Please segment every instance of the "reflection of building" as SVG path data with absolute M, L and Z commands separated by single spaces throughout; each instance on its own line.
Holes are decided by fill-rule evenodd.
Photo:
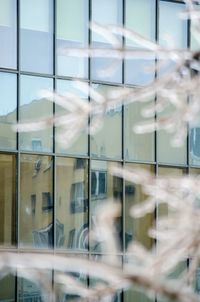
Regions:
M 112 164 L 134 168 L 142 167 L 153 173 L 164 174 L 171 172 L 180 175 L 189 169 L 191 173 L 198 174 L 200 162 L 199 129 L 198 125 L 191 129 L 190 142 L 177 149 L 170 147 L 170 135 L 162 132 L 147 134 L 140 136 L 132 132 L 133 125 L 144 120 L 140 113 L 146 104 L 134 103 L 109 109 L 105 114 L 103 126 L 95 135 L 89 137 L 84 131 L 71 147 L 59 146 L 56 140 L 63 128 L 54 129 L 50 126 L 39 131 L 32 131 L 16 134 L 11 127 L 17 120 L 25 122 L 38 121 L 45 117 L 52 117 L 53 113 L 64 113 L 62 109 L 40 95 L 40 90 L 45 89 L 51 90 L 55 89 L 62 95 L 65 91 L 76 93 L 87 103 L 88 95 L 81 92 L 73 85 L 72 80 L 79 78 L 90 84 L 98 92 L 106 96 L 111 88 L 127 86 L 140 86 L 148 84 L 156 77 L 151 67 L 157 64 L 152 60 L 112 60 L 112 58 L 74 58 L 65 55 L 62 47 L 84 47 L 90 43 L 94 46 L 109 47 L 109 43 L 97 34 L 88 32 L 88 20 L 104 24 L 125 25 L 152 40 L 159 38 L 160 44 L 165 45 L 164 35 L 171 35 L 176 47 L 196 47 L 192 32 L 188 37 L 190 24 L 178 18 L 178 13 L 185 8 L 181 1 L 169 0 L 51 0 L 0 0 L 0 7 L 0 189 L 0 236 L 1 250 L 51 249 L 55 252 L 72 253 L 95 257 L 102 255 L 102 242 L 89 241 L 88 231 L 96 222 L 96 209 L 110 197 L 123 203 L 122 217 L 115 223 L 122 250 L 119 257 L 121 262 L 125 261 L 127 248 L 130 241 L 136 239 L 150 249 L 153 241 L 148 237 L 147 230 L 153 223 L 155 217 L 148 215 L 141 219 L 134 220 L 128 215 L 131 207 L 145 199 L 145 195 L 139 186 L 124 182 L 118 178 L 110 175 L 109 170 Z M 36 285 L 19 278 L 15 279 L 9 275 L 0 281 L 0 301 L 12 301 L 16 299 L 26 301 L 39 301 L 40 293 Z M 134 301 L 150 301 L 142 294 L 137 294 L 134 289 L 123 296 L 125 302 Z M 97 72 L 107 66 L 115 66 L 113 74 Z M 124 42 L 127 47 L 139 47 L 128 40 Z M 160 208 L 159 214 L 166 212 L 166 208 Z M 166 69 L 173 68 L 170 61 Z M 79 279 L 86 281 L 81 273 Z M 170 113 L 171 108 L 166 108 L 166 113 Z M 53 280 L 50 272 L 49 281 Z M 64 302 L 65 297 L 59 299 Z

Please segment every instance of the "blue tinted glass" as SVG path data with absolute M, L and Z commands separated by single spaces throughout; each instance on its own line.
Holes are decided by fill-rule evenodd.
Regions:
M 17 57 L 16 36 L 16 0 L 1 0 L 0 3 L 0 57 L 0 67 L 9 68 L 14 68 L 15 70 L 17 63 Z
M 100 24 L 104 26 L 111 24 L 112 25 L 122 25 L 122 0 L 104 0 L 98 1 L 100 0 L 92 0 L 92 21 Z M 91 76 L 93 80 L 100 80 L 120 83 L 122 80 L 122 61 L 117 59 L 113 59 L 111 55 L 111 58 L 106 58 L 102 57 L 98 58 L 93 58 L 91 62 Z M 113 48 L 109 41 L 104 38 L 99 34 L 92 32 L 92 46 L 95 48 Z
M 21 69 L 27 71 L 42 73 L 53 73 L 53 5 L 52 0 L 21 0 L 20 8 L 21 8 L 20 30 L 21 38 L 20 36 L 21 60 Z
M 55 133 L 56 148 L 56 152 L 61 153 L 81 155 L 88 155 L 88 137 L 86 129 L 88 124 L 88 116 L 86 115 L 83 120 L 79 119 L 78 113 L 74 113 L 78 121 L 71 123 L 75 123 L 73 128 L 73 124 L 70 125 L 66 123 L 59 126 L 55 128 L 56 134 Z M 88 94 L 80 91 L 73 81 L 63 80 L 57 80 L 57 92 L 64 97 L 66 93 L 72 93 L 76 97 L 80 98 L 80 102 L 88 102 Z M 66 115 L 66 122 L 68 117 L 70 119 L 70 112 L 60 106 L 56 105 L 55 111 L 56 115 L 62 116 Z M 74 134 L 70 140 L 68 136 L 72 134 L 72 131 Z M 73 103 L 73 98 L 68 100 Z M 79 122 L 83 121 L 83 124 L 79 124 Z
M 100 126 L 91 137 L 90 146 L 91 144 L 91 156 L 97 158 L 104 158 L 121 159 L 122 155 L 122 108 L 119 104 L 118 106 L 111 106 L 107 109 L 105 113 L 97 123 L 103 123 Z M 93 88 L 102 95 L 107 98 L 112 89 L 116 90 L 116 87 L 105 85 L 93 84 Z M 95 123 L 96 116 L 93 115 L 91 118 L 91 126 L 94 122 L 94 128 L 96 121 Z
M 130 0 L 126 0 L 126 5 L 125 24 L 128 29 L 139 34 L 145 38 L 154 41 L 155 39 L 155 1 L 143 0 L 138 0 L 134 1 Z M 138 85 L 145 85 L 149 84 L 154 81 L 155 71 L 155 61 L 154 57 L 148 59 L 135 57 L 125 60 L 125 83 L 129 84 Z M 127 48 L 144 48 L 144 45 L 141 45 L 130 39 L 126 39 L 125 43 Z
M 60 75 L 64 75 L 68 76 L 86 78 L 88 75 L 88 60 L 84 58 L 68 56 L 63 51 L 68 48 L 82 48 L 87 46 L 88 40 L 88 0 L 57 0 L 57 23 L 56 27 L 57 31 L 56 41 L 57 45 L 57 73 Z
M 47 99 L 42 95 L 42 90 L 52 90 L 53 86 L 53 80 L 51 79 L 39 77 L 29 76 L 21 76 L 20 91 L 20 122 L 34 122 L 41 121 L 46 118 L 52 117 L 53 113 L 53 104 Z M 43 151 L 52 151 L 53 138 L 52 137 L 53 135 L 52 126 L 48 126 L 38 131 L 34 131 L 24 132 L 20 133 L 20 148 L 24 150 Z

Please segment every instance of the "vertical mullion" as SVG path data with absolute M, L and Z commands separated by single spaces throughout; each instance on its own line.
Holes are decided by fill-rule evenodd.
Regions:
M 20 148 L 19 139 L 19 132 L 17 132 L 16 135 L 16 146 L 18 153 L 16 157 L 16 215 L 15 213 L 16 221 L 16 244 L 17 250 L 19 247 L 19 243 L 20 237 L 19 238 L 20 209 L 20 159 L 19 146 Z M 17 123 L 19 123 L 20 119 L 20 72 L 21 68 L 20 55 L 20 0 L 16 0 L 16 5 L 17 10 L 16 13 L 17 18 L 16 22 L 17 30 L 17 71 L 18 69 L 17 78 L 17 108 L 16 113 Z M 16 269 L 15 282 L 15 301 L 18 301 L 18 273 Z
M 124 254 L 125 250 L 125 182 L 123 178 L 122 179 L 122 221 L 122 251 Z M 126 167 L 125 166 L 124 145 L 124 141 L 125 129 L 124 125 L 125 121 L 124 110 L 124 105 L 122 101 L 122 104 L 122 144 L 121 148 L 122 148 L 121 152 L 122 158 L 122 168 Z M 125 86 L 125 59 L 123 56 L 122 63 L 122 84 L 124 88 Z M 126 3 L 125 0 L 122 0 L 122 26 L 125 27 L 125 7 Z M 122 45 L 124 50 L 125 50 L 125 39 L 123 35 L 122 41 Z M 123 294 L 122 296 L 122 301 L 123 299 Z
M 88 157 L 89 155 L 88 164 L 88 233 L 89 235 L 91 231 L 91 146 L 90 127 L 90 115 L 89 113 L 88 120 L 88 130 L 89 128 L 88 135 Z M 92 35 L 90 27 L 90 24 L 92 20 L 92 0 L 88 0 L 87 4 L 88 6 L 88 43 L 89 47 L 91 47 Z M 88 80 L 89 88 L 91 85 L 91 58 L 89 55 L 88 60 Z M 91 256 L 90 239 L 90 235 L 88 237 L 88 255 L 90 261 Z M 90 279 L 88 275 L 87 281 L 87 285 L 89 288 L 90 284 Z M 91 102 L 90 96 L 90 92 L 88 95 L 88 102 Z
M 155 0 L 155 40 L 157 44 L 159 41 L 159 0 Z M 158 150 L 157 146 L 158 138 L 158 134 L 157 130 L 155 130 L 154 135 L 154 151 L 155 153 L 154 160 L 156 164 L 155 163 L 154 169 L 155 177 L 159 176 L 158 175 L 158 153 L 157 155 Z M 158 228 L 158 205 L 156 200 L 156 205 L 154 213 L 155 223 L 155 227 L 157 231 Z M 155 57 L 155 82 L 158 78 L 158 69 L 157 71 L 158 63 L 158 59 L 159 58 Z M 155 253 L 157 253 L 157 241 L 155 238 L 154 242 L 155 246 Z M 155 117 L 154 115 L 155 122 L 156 124 L 157 119 L 157 115 L 155 110 Z M 154 101 L 156 107 L 157 99 L 157 95 L 155 95 L 155 98 Z M 157 295 L 155 292 L 155 301 L 157 302 Z

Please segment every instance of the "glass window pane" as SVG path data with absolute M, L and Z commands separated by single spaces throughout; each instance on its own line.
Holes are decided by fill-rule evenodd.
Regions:
M 124 294 L 124 302 L 134 302 L 132 301 L 141 302 L 154 302 L 156 297 L 151 294 L 151 296 L 147 294 L 147 291 L 145 290 L 140 290 L 136 287 L 132 286 L 131 289 L 125 291 Z
M 158 169 L 158 176 L 175 177 L 179 177 L 184 175 L 185 173 L 186 175 L 186 169 L 179 168 L 175 167 L 169 167 L 159 166 Z M 167 204 L 165 203 L 163 203 L 158 206 L 158 219 L 161 218 L 163 217 L 161 216 L 168 216 L 169 209 Z M 160 226 L 159 219 L 157 223 L 158 229 Z
M 198 51 L 200 46 L 199 33 L 199 20 L 198 18 L 193 20 L 191 18 L 190 23 L 190 47 L 192 50 L 196 50 Z M 193 3 L 193 6 L 197 12 L 198 13 L 200 12 L 200 8 L 199 5 L 194 5 Z
M 19 110 L 20 116 L 20 122 L 36 122 L 49 117 L 52 117 L 53 113 L 53 104 L 46 98 L 41 96 L 41 91 L 45 89 L 48 90 L 53 90 L 53 80 L 47 78 L 28 76 L 21 76 L 20 89 L 20 106 Z M 35 131 L 24 132 L 20 133 L 20 148 L 23 150 L 28 150 L 48 152 L 52 151 L 52 147 L 53 141 L 52 134 L 53 136 L 52 125 L 43 129 Z
M 190 144 L 190 148 L 189 152 L 190 156 L 190 164 L 193 165 L 200 165 L 200 126 L 199 128 L 200 123 L 198 123 L 196 122 L 193 126 L 191 123 L 190 132 L 189 140 Z
M 102 205 L 106 202 L 110 202 L 109 199 L 120 202 L 122 201 L 122 180 L 118 177 L 114 176 L 110 174 L 110 169 L 114 163 L 115 166 L 121 167 L 121 164 L 112 162 L 100 161 L 93 160 L 91 163 L 91 202 L 90 207 L 91 219 L 91 223 L 92 227 L 96 227 L 96 218 L 97 212 Z M 103 252 L 104 241 L 101 237 L 100 241 L 92 240 L 91 238 L 91 243 L 90 247 L 92 251 L 97 252 Z M 116 234 L 117 238 L 119 241 L 119 245 L 121 245 L 122 218 L 118 217 L 115 222 Z
M 157 158 L 158 162 L 166 163 L 170 163 L 170 164 L 174 163 L 181 164 L 186 164 L 187 158 L 187 145 L 186 138 L 183 142 L 183 146 L 177 147 L 172 146 L 172 142 L 174 134 L 175 133 L 170 133 L 165 130 L 160 130 L 158 131 L 157 132 Z M 170 114 L 174 114 L 175 109 L 171 104 L 165 107 L 167 108 L 162 112 L 163 113 L 158 115 L 158 118 L 165 118 L 165 116 L 170 116 Z
M 170 281 L 174 279 L 176 280 L 174 281 L 179 281 L 180 279 L 180 283 L 184 278 L 185 274 L 187 271 L 187 262 L 185 261 L 183 261 L 178 263 L 177 264 L 174 269 L 172 273 L 169 274 L 168 279 L 169 277 Z M 168 299 L 168 298 L 157 295 L 157 302 L 174 302 L 172 301 L 179 302 L 176 300 Z
M 15 276 L 11 275 L 6 275 L 4 278 L 0 279 L 0 301 L 3 302 L 12 302 L 16 301 L 15 298 Z
M 125 184 L 125 245 L 127 249 L 129 242 L 136 240 L 146 248 L 151 250 L 153 243 L 153 239 L 149 237 L 148 232 L 150 228 L 152 228 L 154 221 L 154 213 L 148 214 L 143 217 L 137 219 L 130 216 L 130 212 L 133 206 L 134 206 L 145 201 L 148 197 L 142 189 L 142 186 L 131 182 L 126 181 Z M 144 164 L 138 165 L 140 164 L 125 164 L 125 168 L 134 170 L 135 169 L 142 169 L 146 170 L 154 175 L 154 166 Z
M 52 159 L 50 156 L 32 155 L 21 155 L 20 168 L 20 220 L 19 231 L 20 241 L 20 245 L 23 246 L 39 248 L 48 248 L 52 247 L 53 231 L 53 212 L 52 173 Z
M 11 68 L 16 69 L 17 63 L 17 53 L 16 36 L 17 32 L 16 27 L 16 0 L 1 0 L 0 3 L 0 42 L 1 40 L 0 47 L 0 67 L 7 68 Z
M 65 158 L 59 157 L 56 161 L 56 180 L 57 184 L 56 195 L 56 244 L 57 248 L 83 250 L 88 249 L 88 167 L 87 160 L 79 158 L 75 159 Z
M 0 245 L 5 246 L 10 246 L 15 244 L 16 240 L 16 187 L 15 189 L 16 183 L 16 161 L 15 156 L 12 155 L 0 154 L 0 188 L 1 186 L 0 195 Z
M 186 8 L 184 4 L 180 4 L 167 1 L 160 1 L 159 6 L 160 4 L 159 19 L 159 42 L 162 46 L 169 47 L 186 48 L 187 46 L 187 21 L 183 19 L 180 17 L 180 13 L 184 11 L 185 7 Z
M 97 158 L 104 158 L 121 159 L 122 155 L 122 107 L 118 105 L 119 106 L 111 106 L 106 112 L 102 118 L 102 126 L 96 131 L 94 135 L 91 135 L 91 139 L 90 143 L 91 147 L 91 156 Z M 116 90 L 116 87 L 109 86 L 96 84 L 93 84 L 93 88 L 98 92 L 107 98 L 109 98 L 109 94 L 112 88 Z M 91 121 L 95 120 L 95 116 L 93 116 Z
M 133 31 L 150 40 L 155 40 L 155 1 L 143 0 L 138 0 L 134 1 L 130 0 L 126 0 L 126 5 L 125 26 L 129 29 Z M 125 83 L 129 84 L 138 85 L 146 85 L 150 83 L 154 80 L 155 72 L 155 58 L 147 59 L 140 58 L 134 58 L 125 60 Z M 138 47 L 143 48 L 143 46 L 138 43 L 134 42 L 129 39 L 127 39 L 125 43 L 127 48 L 131 48 Z
M 57 41 L 57 74 L 62 75 L 75 77 L 88 78 L 88 60 L 84 58 L 76 57 L 71 57 L 63 53 L 65 48 L 80 48 L 87 47 L 88 41 L 88 0 L 58 0 L 57 3 Z
M 182 19 L 180 15 L 186 8 L 184 4 L 171 2 L 167 1 L 159 1 L 160 8 L 159 13 L 159 44 L 162 46 L 172 48 L 187 48 L 187 20 Z M 174 60 L 170 59 L 160 60 L 159 71 L 159 75 L 169 74 L 176 69 L 176 65 Z
M 21 65 L 21 69 L 27 71 L 42 73 L 53 73 L 53 0 L 21 0 L 20 5 L 20 12 L 21 16 L 20 23 L 20 45 L 21 51 L 20 55 Z
M 151 119 L 147 119 L 142 116 L 142 111 L 150 105 L 153 105 L 153 100 L 152 102 L 145 104 L 142 102 L 135 102 L 124 106 L 124 142 L 125 148 L 124 153 L 126 160 L 136 160 L 155 161 L 155 136 L 154 132 L 146 133 L 142 134 L 138 134 L 134 132 L 134 126 L 139 125 L 144 122 L 152 123 L 154 121 Z
M 109 25 L 122 25 L 122 0 L 100 0 L 102 1 L 96 0 L 92 0 L 92 21 L 104 26 Z M 122 62 L 123 61 L 111 58 L 106 58 L 100 57 L 102 58 L 93 58 L 91 61 L 91 76 L 93 80 L 100 80 L 121 83 L 122 81 Z M 92 31 L 92 46 L 95 48 L 110 48 L 113 46 L 106 40 L 100 35 Z
M 0 110 L 0 144 L 1 148 L 10 149 L 16 149 L 16 133 L 17 132 L 13 131 L 12 127 L 16 122 L 16 118 L 17 96 L 17 86 L 16 75 L 7 73 L 0 73 L 0 92 L 1 90 L 0 99 L 0 105 L 1 103 Z
M 55 131 L 56 145 L 56 152 L 61 153 L 77 155 L 88 155 L 88 135 L 86 129 L 88 125 L 88 118 L 86 117 L 83 122 L 83 124 L 75 124 L 75 131 L 69 128 L 69 124 L 64 124 L 56 127 Z M 64 97 L 66 94 L 70 93 L 80 98 L 84 102 L 88 102 L 88 94 L 82 92 L 75 86 L 74 82 L 65 80 L 57 80 L 57 92 Z M 55 114 L 61 116 L 68 115 L 69 117 L 70 112 L 58 105 L 55 105 Z M 73 132 L 73 136 L 71 140 L 69 138 L 69 133 L 72 134 Z M 73 102 L 73 98 L 72 100 L 69 99 L 70 102 Z M 67 122 L 67 116 L 66 119 Z
M 82 298 L 79 294 L 79 290 L 77 290 L 73 287 L 72 291 L 64 292 L 63 289 L 63 284 L 62 279 L 59 278 L 60 273 L 55 271 L 54 274 L 54 280 L 56 280 L 54 283 L 54 288 L 57 302 L 71 302 L 73 301 L 82 299 Z M 79 283 L 81 287 L 81 285 L 85 287 L 86 286 L 87 287 L 88 280 L 87 271 L 80 266 L 80 269 L 76 272 L 71 273 L 67 272 L 66 273 L 67 276 L 69 276 Z M 88 255 L 75 253 L 77 254 L 75 254 L 71 253 L 67 255 L 68 259 L 76 257 L 76 259 L 88 260 Z M 61 255 L 65 257 L 66 257 L 66 254 Z
M 51 295 L 43 292 L 42 291 L 38 283 L 31 281 L 35 278 L 31 278 L 31 273 L 33 272 L 26 270 L 26 273 L 30 275 L 31 280 L 20 277 L 17 278 L 17 295 L 18 293 L 17 301 L 22 302 L 26 302 L 24 301 L 31 302 L 51 301 Z M 51 286 L 52 284 L 52 273 L 49 271 L 43 271 L 43 282 L 45 283 L 46 287 L 47 288 Z M 20 270 L 19 273 L 20 275 Z M 48 282 L 49 284 L 46 283 Z
M 155 1 L 143 0 L 136 0 L 134 1 L 130 0 L 126 0 L 126 9 L 125 24 L 127 28 L 136 32 L 146 38 L 151 40 L 155 40 L 155 21 L 154 23 L 155 17 Z M 136 46 L 136 43 L 131 42 L 130 40 L 127 40 L 126 43 L 127 46 Z M 139 46 L 138 43 L 137 46 Z

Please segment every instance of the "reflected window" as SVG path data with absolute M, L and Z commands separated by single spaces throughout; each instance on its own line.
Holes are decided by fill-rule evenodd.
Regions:
M 4 154 L 0 154 L 0 189 L 1 187 L 0 194 L 0 245 L 5 246 L 10 246 L 15 245 L 16 241 L 16 187 L 15 189 L 16 183 L 16 160 L 15 156 L 11 155 Z
M 110 169 L 113 165 L 121 167 L 121 164 L 108 161 L 102 161 L 92 160 L 91 165 L 91 203 L 90 207 L 91 215 L 92 228 L 95 228 L 97 223 L 97 215 L 103 204 L 111 201 L 112 200 L 115 202 L 122 202 L 122 179 L 119 178 L 110 174 Z M 121 230 L 122 219 L 120 215 L 115 221 L 115 229 L 116 233 L 114 234 L 117 238 L 120 247 L 122 245 L 121 241 L 122 237 Z M 102 247 L 103 249 L 104 244 L 103 240 L 101 241 L 91 239 L 91 250 L 95 252 L 103 252 Z
M 56 23 L 57 31 L 56 41 L 57 45 L 57 74 L 74 77 L 87 78 L 88 76 L 88 60 L 84 58 L 78 57 L 73 57 L 65 54 L 65 49 L 70 48 L 82 48 L 87 46 L 88 40 L 88 0 L 58 0 L 57 3 L 57 25 Z
M 53 113 L 53 104 L 43 95 L 42 91 L 45 90 L 52 91 L 53 87 L 53 80 L 48 78 L 37 77 L 31 76 L 21 76 L 20 89 L 20 109 L 19 107 L 20 122 L 25 123 L 35 122 L 39 122 L 46 118 L 52 117 Z M 20 138 L 20 149 L 24 150 L 50 152 L 52 151 L 53 143 L 53 130 L 52 126 L 49 126 L 37 131 L 22 132 L 19 134 Z
M 21 0 L 20 5 L 20 43 L 20 53 L 21 69 L 25 71 L 50 74 L 53 72 L 53 0 Z
M 0 105 L 1 103 L 0 110 L 0 144 L 1 148 L 10 149 L 16 149 L 16 133 L 12 128 L 13 125 L 16 124 L 17 108 L 16 110 L 17 104 L 17 82 L 16 75 L 8 73 L 0 73 Z
M 88 134 L 86 133 L 86 129 L 88 125 L 88 117 L 84 115 L 83 124 L 82 121 L 79 125 L 80 118 L 75 123 L 75 127 L 70 127 L 68 123 L 63 122 L 61 126 L 57 126 L 55 130 L 55 148 L 57 153 L 62 153 L 70 155 L 88 155 Z M 88 93 L 80 92 L 80 91 L 73 81 L 63 80 L 57 80 L 57 91 L 63 98 L 67 105 L 72 102 L 73 104 L 73 98 L 79 99 L 79 101 L 88 102 Z M 68 116 L 71 113 L 69 104 L 69 111 L 58 105 L 55 105 L 55 114 L 61 117 L 66 115 L 65 119 L 67 122 Z M 66 100 L 64 99 L 66 94 Z
M 26 279 L 19 277 L 17 279 L 17 301 L 22 302 L 26 302 L 24 301 L 31 302 L 35 302 L 48 301 L 52 298 L 50 294 L 48 295 L 47 291 L 44 293 L 40 287 L 39 284 L 37 284 L 27 279 Z M 49 271 L 45 272 L 43 271 L 44 276 L 43 277 L 44 282 L 48 283 L 50 284 L 44 284 L 48 287 L 51 287 L 52 281 L 52 275 Z M 27 271 L 26 273 L 30 275 L 31 275 L 31 271 Z
M 91 192 L 92 198 L 100 198 L 100 196 L 101 194 L 101 197 L 105 197 L 106 193 L 106 188 L 107 176 L 107 172 L 105 171 L 91 171 Z
M 1 0 L 0 3 L 0 42 L 1 40 L 0 47 L 0 67 L 5 68 L 9 68 L 16 69 L 17 65 L 17 45 L 16 38 L 17 34 L 16 23 L 16 16 L 17 12 L 16 7 L 16 0 Z
M 119 105 L 115 106 L 110 106 L 102 117 L 100 117 L 100 122 L 97 117 L 94 114 L 91 118 L 91 124 L 102 123 L 98 129 L 96 130 L 95 134 L 91 135 L 91 156 L 95 158 L 104 158 L 121 159 L 122 153 L 122 107 Z M 117 91 L 117 88 L 112 86 L 93 84 L 93 88 L 99 93 L 109 100 L 109 94 L 112 90 Z M 97 118 L 97 122 L 96 119 Z
M 87 160 L 81 159 L 74 159 L 58 157 L 56 161 L 56 178 L 57 182 L 56 193 L 56 244 L 57 248 L 66 249 L 83 250 L 88 249 L 88 180 L 88 171 Z M 84 164 L 77 169 L 77 162 L 82 162 Z
M 51 193 L 49 192 L 43 192 L 42 195 L 42 210 L 45 211 L 49 211 L 53 210 L 53 201 L 51 195 Z
M 19 228 L 20 242 L 20 246 L 24 247 L 47 248 L 52 247 L 53 231 L 53 215 L 52 211 L 53 207 L 52 192 L 52 160 L 50 156 L 32 155 L 23 155 L 22 153 L 20 163 L 20 223 Z
M 104 0 L 92 0 L 92 21 L 104 26 L 111 25 L 122 25 L 122 0 L 108 0 L 110 1 Z M 121 83 L 122 81 L 122 60 L 110 58 L 105 58 L 102 57 L 98 58 L 92 58 L 91 63 L 91 76 L 93 80 L 101 80 L 105 81 Z M 99 34 L 92 32 L 92 46 L 95 48 L 113 48 L 109 41 L 104 38 Z

